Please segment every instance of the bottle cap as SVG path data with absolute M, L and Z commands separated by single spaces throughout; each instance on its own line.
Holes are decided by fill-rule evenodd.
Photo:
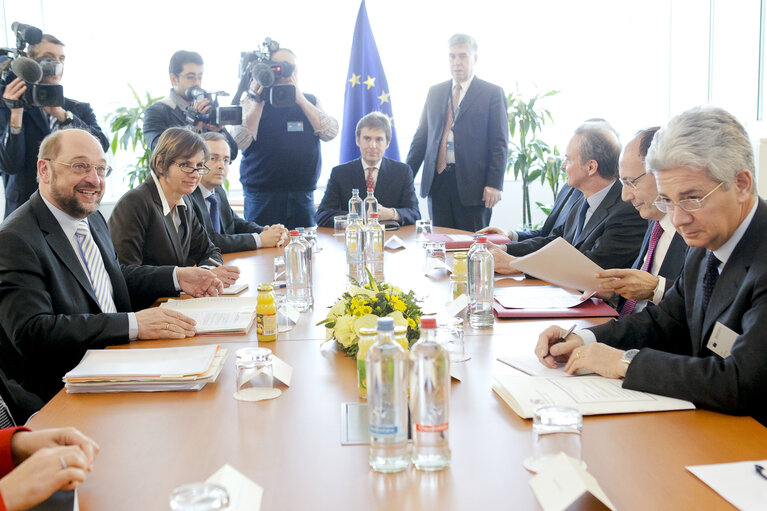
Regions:
M 352 193 L 359 193 L 359 189 L 355 188 L 353 188 L 352 191 Z
M 379 214 L 375 212 L 371 212 L 369 215 L 369 218 L 378 218 L 379 216 Z
M 350 213 L 349 216 L 349 220 L 355 219 L 359 217 L 358 213 L 354 212 L 356 213 Z
M 380 331 L 394 331 L 394 322 L 393 318 L 389 317 L 385 317 L 383 318 L 379 318 L 377 322 L 377 329 L 380 333 Z
M 435 317 L 422 317 L 421 320 L 421 328 L 432 329 L 436 329 L 437 327 L 437 322 Z
M 478 236 L 476 240 L 477 243 L 487 243 L 487 238 L 484 236 Z
M 299 236 L 299 231 L 297 230 L 290 230 L 289 233 L 290 236 Z
M 367 192 L 370 194 L 374 192 L 374 188 L 367 188 Z

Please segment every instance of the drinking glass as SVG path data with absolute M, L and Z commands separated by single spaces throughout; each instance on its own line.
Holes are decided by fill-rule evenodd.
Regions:
M 422 246 L 428 241 L 425 235 L 433 232 L 432 224 L 432 220 L 417 220 L 415 226 L 416 224 L 416 235 L 418 241 Z
M 462 318 L 456 317 L 451 317 L 444 319 L 439 319 L 438 326 L 437 339 L 447 350 L 450 356 L 451 363 L 462 362 L 468 360 L 469 358 L 465 351 L 464 336 L 464 322 Z
M 348 222 L 348 215 L 341 215 L 337 216 L 334 216 L 334 236 L 344 236 Z
M 271 349 L 259 347 L 240 348 L 236 352 L 237 392 L 252 388 L 262 388 L 269 389 L 273 388 L 273 380 L 272 353 Z
M 428 274 L 435 270 L 447 270 L 446 261 L 446 246 L 444 242 L 437 242 L 427 241 L 424 245 L 425 251 L 424 270 L 424 274 Z
M 532 430 L 533 446 L 533 455 L 523 461 L 524 466 L 533 473 L 538 472 L 557 455 L 561 452 L 581 462 L 581 437 L 583 421 L 581 413 L 576 409 L 560 406 L 548 405 L 537 408 L 534 413 Z
M 228 510 L 230 505 L 230 498 L 227 490 L 222 486 L 210 483 L 193 483 L 177 487 L 170 495 L 170 508 L 175 511 L 219 511 Z

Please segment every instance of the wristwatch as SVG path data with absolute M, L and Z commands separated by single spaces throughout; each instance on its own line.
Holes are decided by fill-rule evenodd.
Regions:
M 63 126 L 64 126 L 69 124 L 73 122 L 74 116 L 72 112 L 67 110 L 66 112 L 65 110 L 65 119 L 64 121 L 59 124 Z
M 625 369 L 627 370 L 632 361 L 639 351 L 638 349 L 632 349 L 624 352 L 624 353 L 621 360 L 624 365 Z

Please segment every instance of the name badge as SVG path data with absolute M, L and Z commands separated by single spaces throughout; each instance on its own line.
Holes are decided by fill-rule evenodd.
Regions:
M 304 131 L 303 125 L 303 121 L 297 121 L 295 122 L 288 122 L 287 125 L 287 131 L 290 132 L 300 132 Z
M 723 358 L 726 358 L 730 356 L 732 347 L 736 339 L 739 334 L 717 321 L 707 344 L 707 348 Z
M 447 141 L 447 147 L 446 145 L 447 151 L 454 151 L 454 141 Z

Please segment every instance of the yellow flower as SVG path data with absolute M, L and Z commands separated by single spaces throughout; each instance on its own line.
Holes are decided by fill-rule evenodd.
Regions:
M 355 344 L 357 340 L 357 337 L 353 329 L 355 318 L 349 315 L 338 316 L 336 320 L 334 331 L 334 335 L 337 341 L 341 343 L 344 348 L 348 348 Z
M 392 308 L 396 311 L 404 312 L 407 308 L 406 304 L 398 297 L 396 296 L 392 296 L 391 301 Z
M 416 323 L 414 319 L 410 318 L 407 318 L 408 327 L 411 328 L 411 329 L 416 327 Z

